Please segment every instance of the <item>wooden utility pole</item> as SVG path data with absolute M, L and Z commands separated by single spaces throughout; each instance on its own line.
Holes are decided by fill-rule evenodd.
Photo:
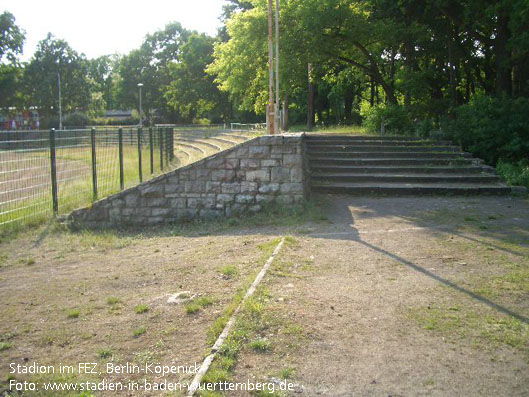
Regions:
M 280 114 L 279 107 L 280 109 L 279 88 L 279 0 L 276 0 L 275 18 L 276 40 L 276 51 L 275 55 L 276 59 L 276 92 L 275 115 L 275 132 L 279 134 L 280 128 Z
M 275 118 L 274 91 L 274 80 L 273 49 L 273 0 L 268 0 L 268 24 L 269 58 L 269 103 L 267 111 L 267 131 L 269 135 L 273 135 L 275 132 Z

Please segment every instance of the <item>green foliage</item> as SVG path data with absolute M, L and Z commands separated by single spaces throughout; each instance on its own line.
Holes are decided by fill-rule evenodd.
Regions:
M 505 97 L 501 98 L 486 96 L 475 96 L 468 105 L 460 106 L 456 111 L 456 120 L 448 122 L 446 130 L 448 138 L 460 143 L 464 149 L 485 160 L 490 164 L 496 164 L 501 157 L 504 161 L 513 162 L 525 159 L 529 156 L 529 120 L 527 116 L 529 112 L 529 100 L 525 98 L 511 99 Z
M 193 32 L 181 48 L 181 62 L 169 64 L 170 84 L 164 88 L 164 96 L 169 106 L 175 110 L 182 121 L 188 123 L 198 121 L 201 125 L 204 121 L 211 120 L 218 122 L 227 120 L 229 109 L 225 95 L 220 92 L 214 83 L 213 78 L 206 73 L 205 69 L 212 61 L 214 39 L 206 35 Z
M 139 304 L 134 307 L 134 311 L 138 314 L 142 314 L 148 311 L 149 309 L 149 307 L 147 305 L 143 304 Z
M 58 115 L 57 101 L 58 97 L 58 80 L 60 75 L 61 87 L 62 110 L 64 114 L 71 113 L 78 109 L 87 109 L 91 98 L 88 80 L 88 62 L 83 54 L 78 53 L 70 47 L 66 41 L 57 39 L 49 33 L 46 38 L 39 43 L 33 57 L 24 69 L 24 81 L 28 98 L 28 104 L 39 107 L 42 115 Z
M 410 135 L 413 127 L 408 113 L 404 107 L 399 105 L 380 105 L 378 106 L 363 108 L 364 126 L 370 131 L 376 133 L 381 132 L 381 123 L 384 122 L 385 127 L 385 131 L 387 134 Z
M 501 158 L 496 166 L 496 169 L 498 173 L 502 178 L 506 180 L 508 184 L 516 186 L 524 186 L 529 188 L 529 160 L 521 160 L 515 163 L 504 162 Z
M 16 25 L 14 15 L 7 11 L 4 11 L 0 16 L 0 63 L 2 64 L 7 61 L 12 64 L 16 64 L 16 58 L 18 54 L 22 53 L 23 45 L 25 38 L 25 33 L 21 28 Z
M 66 116 L 62 124 L 66 127 L 84 127 L 90 124 L 90 119 L 85 113 L 79 112 L 75 112 Z

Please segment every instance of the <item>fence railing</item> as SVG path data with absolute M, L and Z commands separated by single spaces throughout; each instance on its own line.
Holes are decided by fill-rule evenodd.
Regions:
M 73 130 L 27 131 L 14 132 L 0 131 L 0 230 L 23 224 L 37 223 L 55 214 L 65 214 L 76 208 L 88 205 L 93 201 L 154 177 L 173 165 L 175 158 L 173 128 L 168 127 L 130 128 L 98 128 Z

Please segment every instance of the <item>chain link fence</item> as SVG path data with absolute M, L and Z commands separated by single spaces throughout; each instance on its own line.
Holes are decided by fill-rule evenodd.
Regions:
M 160 125 L 148 128 L 127 127 L 117 128 L 112 127 L 84 129 L 38 131 L 0 131 L 0 234 L 13 228 L 40 223 L 54 215 L 67 214 L 75 209 L 89 205 L 94 201 L 140 183 L 175 168 L 183 166 L 233 146 L 264 132 L 260 125 L 244 130 L 239 126 L 224 125 L 192 126 Z
M 174 129 L 170 127 L 130 128 L 99 128 L 72 130 L 28 131 L 0 132 L 0 231 L 23 225 L 37 224 L 53 215 L 65 214 L 76 208 L 88 205 L 95 200 L 107 196 L 151 178 L 174 166 L 175 161 L 174 140 Z

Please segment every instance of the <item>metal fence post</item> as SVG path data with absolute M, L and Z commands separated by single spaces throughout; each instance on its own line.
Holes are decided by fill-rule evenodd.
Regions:
M 142 129 L 140 126 L 137 131 L 137 137 L 138 153 L 139 159 L 138 157 L 139 177 L 139 181 L 141 184 L 143 179 L 142 174 L 142 154 L 141 141 Z
M 169 132 L 169 128 L 165 128 L 165 135 L 166 153 L 166 163 L 167 167 L 169 165 L 170 155 L 170 151 Z
M 96 129 L 92 127 L 91 132 L 91 146 L 92 168 L 92 174 L 93 196 L 93 201 L 96 201 L 98 197 L 98 192 L 97 173 L 97 169 L 96 146 Z
M 163 141 L 163 128 L 160 127 L 158 133 L 159 131 L 159 136 L 160 154 L 160 170 L 164 171 L 162 170 L 164 169 L 163 162 L 163 152 L 164 148 Z
M 150 173 L 153 174 L 154 172 L 154 156 L 153 137 L 153 132 L 152 127 L 149 127 L 149 138 L 150 158 Z
M 52 206 L 54 215 L 58 215 L 58 191 L 57 180 L 56 157 L 56 149 L 55 132 L 55 128 L 50 129 L 49 138 L 50 154 L 51 176 L 52 200 Z
M 173 161 L 175 157 L 174 150 L 174 128 L 172 127 L 170 127 L 169 142 L 170 140 L 170 153 L 171 161 Z
M 119 155 L 119 169 L 120 185 L 120 189 L 124 191 L 124 174 L 123 153 L 123 129 L 119 127 L 118 134 Z

